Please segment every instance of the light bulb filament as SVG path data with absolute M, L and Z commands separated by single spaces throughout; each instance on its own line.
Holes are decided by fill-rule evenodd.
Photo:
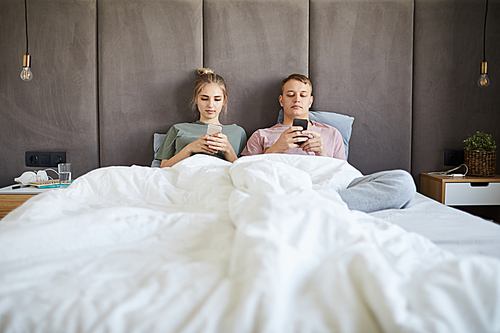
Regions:
M 30 81 L 32 78 L 32 73 L 29 67 L 24 67 L 20 75 L 21 79 L 25 81 Z
M 481 76 L 479 79 L 479 85 L 482 86 L 486 86 L 489 82 L 488 78 L 485 76 Z

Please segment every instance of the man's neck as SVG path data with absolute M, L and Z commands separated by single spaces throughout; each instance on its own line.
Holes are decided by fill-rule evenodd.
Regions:
M 293 120 L 296 119 L 307 119 L 309 122 L 309 118 L 308 115 L 304 117 L 302 117 L 290 118 L 285 115 L 282 124 L 285 125 L 291 126 L 293 124 Z

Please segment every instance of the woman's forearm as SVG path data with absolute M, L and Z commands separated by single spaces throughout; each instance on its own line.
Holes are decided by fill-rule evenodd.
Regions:
M 228 151 L 224 152 L 225 159 L 230 162 L 233 162 L 238 159 L 238 157 L 233 148 L 229 143 Z
M 187 149 L 187 146 L 178 153 L 169 159 L 163 159 L 161 162 L 161 168 L 167 167 L 171 167 L 177 163 L 191 156 L 191 152 Z

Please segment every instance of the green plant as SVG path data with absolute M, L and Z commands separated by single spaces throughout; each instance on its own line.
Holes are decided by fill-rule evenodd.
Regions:
M 466 145 L 465 150 L 471 151 L 475 150 L 484 151 L 491 151 L 491 152 L 496 150 L 496 144 L 491 135 L 492 134 L 486 134 L 482 132 L 477 131 L 475 135 L 470 135 L 467 139 L 463 141 Z

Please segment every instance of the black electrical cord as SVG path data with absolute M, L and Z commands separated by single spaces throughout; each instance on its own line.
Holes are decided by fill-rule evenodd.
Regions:
M 28 49 L 28 28 L 27 11 L 27 0 L 24 1 L 25 13 L 25 21 L 26 39 L 26 55 L 28 55 L 29 54 Z
M 486 0 L 485 18 L 484 21 L 483 39 L 483 62 L 486 62 L 485 46 L 486 42 L 486 25 L 488 9 L 488 0 Z

